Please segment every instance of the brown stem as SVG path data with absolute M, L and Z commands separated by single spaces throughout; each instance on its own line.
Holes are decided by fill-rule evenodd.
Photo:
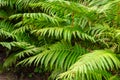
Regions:
M 74 13 L 72 13 L 72 22 L 71 26 L 74 27 Z

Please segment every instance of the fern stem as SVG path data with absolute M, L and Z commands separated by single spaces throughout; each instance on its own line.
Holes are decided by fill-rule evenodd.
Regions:
M 71 26 L 74 27 L 74 13 L 72 13 L 72 22 Z

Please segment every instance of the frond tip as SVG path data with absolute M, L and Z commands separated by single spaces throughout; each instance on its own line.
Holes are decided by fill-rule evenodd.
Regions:
M 84 80 L 102 80 L 103 76 L 105 78 L 107 77 L 102 73 L 105 72 L 108 70 L 113 70 L 114 68 L 117 69 L 120 67 L 120 62 L 117 58 L 112 52 L 104 50 L 96 50 L 91 53 L 87 54 L 86 54 L 80 57 L 80 59 L 68 69 L 69 70 L 65 72 L 61 74 L 60 74 L 58 78 L 65 80 L 67 79 L 68 80 L 79 80 L 77 79 Z

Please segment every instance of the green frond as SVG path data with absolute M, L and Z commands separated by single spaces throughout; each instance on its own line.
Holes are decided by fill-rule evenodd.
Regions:
M 11 22 L 4 21 L 0 21 L 0 29 L 3 29 L 9 32 L 13 31 L 14 29 L 13 24 L 9 23 Z
M 72 27 L 66 26 L 67 27 L 62 28 L 64 27 L 59 27 L 45 28 L 39 30 L 35 30 L 32 32 L 36 32 L 37 35 L 45 36 L 48 35 L 48 37 L 53 36 L 51 37 L 62 38 L 65 40 L 70 42 L 72 38 L 78 38 L 84 40 L 89 40 L 93 42 L 94 42 L 94 38 L 86 33 L 81 29 L 76 27 Z
M 83 14 L 81 13 L 87 13 L 82 15 L 85 15 L 91 13 L 89 12 L 95 10 L 95 11 L 99 11 L 100 13 L 99 9 L 100 11 L 101 8 L 102 9 L 101 12 L 103 11 L 104 11 L 110 8 L 111 6 L 112 5 L 120 1 L 120 0 L 110 1 L 105 1 L 107 2 L 103 1 L 100 2 L 100 0 L 95 2 L 95 0 L 93 0 L 89 3 L 86 5 L 82 4 L 81 4 L 74 2 L 67 1 L 61 0 L 63 1 L 59 0 L 60 1 L 52 1 L 44 2 L 34 3 L 30 4 L 30 7 L 34 8 L 38 7 L 42 7 L 42 8 L 45 12 L 56 13 L 55 11 L 62 12 L 67 10 L 67 12 L 75 12 L 75 15 L 77 13 L 81 14 L 79 13 Z M 87 5 L 91 5 L 93 6 L 90 6 L 90 9 Z M 98 7 L 99 7 L 99 5 L 100 5 L 100 8 L 100 9 Z M 98 9 L 98 10 L 96 10 L 96 8 L 98 8 Z M 103 4 L 105 5 L 101 5 L 100 4 Z
M 13 65 L 14 63 L 15 65 L 18 60 L 19 62 L 19 59 L 24 58 L 27 56 L 35 55 L 36 54 L 44 50 L 45 48 L 46 50 L 45 46 L 40 47 L 36 47 L 33 45 L 27 44 L 29 43 L 21 42 L 0 42 L 0 44 L 4 47 L 9 48 L 7 49 L 12 49 L 14 46 L 14 48 L 18 48 L 18 49 L 17 53 L 15 50 L 14 53 L 10 54 L 7 58 L 4 63 L 4 67 L 8 67 Z M 18 50 L 21 49 L 20 51 Z
M 15 39 L 15 35 L 14 35 L 11 33 L 14 29 L 12 24 L 6 21 L 0 21 L 0 36 L 4 38 L 4 37 L 7 38 L 11 37 L 11 38 Z
M 2 29 L 0 29 L 0 37 L 1 37 L 5 38 L 3 37 L 7 38 L 10 37 L 15 38 L 15 36 L 11 34 L 11 33 L 6 31 Z
M 27 8 L 28 6 L 28 4 L 40 1 L 38 0 L 0 0 L 0 7 L 5 7 L 3 6 L 9 7 L 13 9 L 14 8 L 18 10 L 20 10 L 24 8 Z
M 31 46 L 25 48 L 28 48 L 22 51 L 11 54 L 5 61 L 3 66 L 6 67 L 8 67 L 13 66 L 11 65 L 18 63 L 16 62 L 20 60 L 18 59 L 25 58 L 25 56 L 29 56 L 34 55 L 43 50 L 42 49 L 41 47 L 39 48 L 37 48 L 33 46 L 29 47 Z
M 41 64 L 42 65 L 44 65 L 47 69 L 48 65 L 50 69 L 60 69 L 58 68 L 63 69 L 67 70 L 66 69 L 68 68 L 77 60 L 78 56 L 83 54 L 86 53 L 86 50 L 82 48 L 78 45 L 77 44 L 74 46 L 73 47 L 67 43 L 57 43 L 55 44 L 51 46 L 50 46 L 48 50 L 45 50 L 40 53 L 25 59 L 19 63 L 17 64 L 27 65 L 31 65 L 33 63 L 37 66 Z
M 111 28 L 107 26 L 103 24 L 104 25 L 99 24 L 95 24 L 95 27 L 91 27 L 90 29 L 86 30 L 87 33 L 95 37 L 97 37 L 110 29 Z
M 111 76 L 108 80 L 119 80 L 120 78 L 120 76 L 118 75 L 113 75 L 115 76 Z
M 68 13 L 75 12 L 76 13 L 85 13 L 83 12 L 87 13 L 88 11 L 88 8 L 85 6 L 80 4 L 74 3 L 67 1 L 52 1 L 50 2 L 42 2 L 30 4 L 30 7 L 34 8 L 39 7 L 43 6 L 42 7 L 42 8 L 45 12 L 49 12 L 49 14 L 55 14 L 53 13 L 57 14 L 55 13 L 60 14 L 62 12 L 63 14 L 63 11 L 66 11 Z M 85 12 L 86 10 L 87 12 Z M 66 9 L 67 10 L 65 10 L 65 9 Z M 57 12 L 56 13 L 56 11 L 57 11 Z M 84 15 L 85 14 L 83 14 L 83 15 Z
M 28 30 L 32 30 L 33 28 L 34 27 L 30 25 L 27 25 L 23 26 L 14 30 L 14 31 L 11 33 L 15 35 L 16 34 L 22 34 L 26 32 Z
M 25 42 L 0 42 L 0 46 L 1 44 L 2 46 L 7 48 L 10 49 L 13 47 L 17 47 L 25 49 L 28 47 L 31 47 L 30 44 L 29 44 Z
M 104 77 L 106 76 L 103 76 L 103 73 L 100 73 L 100 71 L 104 71 L 116 69 L 120 68 L 120 62 L 115 55 L 115 54 L 109 51 L 101 50 L 96 50 L 90 53 L 86 54 L 85 54 L 81 56 L 80 56 L 79 60 L 68 69 L 69 70 L 59 75 L 59 79 L 60 78 L 64 80 L 74 80 L 78 79 L 85 80 L 103 80 L 100 78 L 103 78 L 98 76 L 100 75 Z M 98 72 L 99 71 L 99 74 Z
M 5 61 L 3 65 L 4 69 L 6 67 L 12 66 L 12 64 L 15 64 L 17 60 L 17 57 L 13 55 L 15 55 L 16 54 L 11 54 Z
M 1 39 L 10 38 L 15 39 L 15 35 L 14 35 L 11 33 L 14 29 L 12 24 L 6 21 L 0 21 L 0 35 Z
M 119 15 L 120 9 L 120 0 L 0 0 L 0 45 L 5 48 L 6 56 L 5 61 L 3 66 L 7 68 L 12 67 L 18 66 L 16 67 L 27 66 L 33 66 L 40 67 L 46 71 L 46 70 L 50 71 L 51 75 L 49 79 L 54 80 L 54 79 L 65 80 L 111 80 L 118 79 L 116 75 L 119 76 L 120 62 L 119 54 L 120 50 L 120 13 Z M 113 51 L 113 53 L 107 50 Z M 88 50 L 90 53 L 87 54 Z
M 22 17 L 23 19 L 23 24 L 25 24 L 29 22 L 31 22 L 31 20 L 34 20 L 35 22 L 35 18 L 36 19 L 40 21 L 44 21 L 55 24 L 59 25 L 59 21 L 65 21 L 65 20 L 60 18 L 56 16 L 50 16 L 44 13 L 26 13 L 22 14 L 18 14 L 12 15 L 8 18 L 11 19 L 18 19 Z M 27 22 L 25 21 L 28 20 Z
M 98 13 L 102 13 L 108 11 L 110 9 L 112 9 L 110 8 L 116 5 L 120 2 L 120 0 L 115 0 L 113 1 L 108 1 L 108 3 L 104 5 L 103 5 L 100 7 L 99 8 L 97 11 Z
M 8 2 L 4 0 L 0 0 L 0 7 L 3 6 L 9 5 L 6 3 Z

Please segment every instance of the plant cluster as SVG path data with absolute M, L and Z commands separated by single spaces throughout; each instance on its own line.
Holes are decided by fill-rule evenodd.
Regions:
M 55 80 L 53 79 L 60 80 L 119 80 L 120 72 L 120 27 L 119 29 L 120 23 L 120 0 L 0 0 L 0 45 L 6 48 L 6 58 L 3 64 L 4 68 L 16 67 L 29 66 L 34 66 L 36 72 L 42 72 L 47 71 L 51 73 L 49 77 L 50 80 Z

